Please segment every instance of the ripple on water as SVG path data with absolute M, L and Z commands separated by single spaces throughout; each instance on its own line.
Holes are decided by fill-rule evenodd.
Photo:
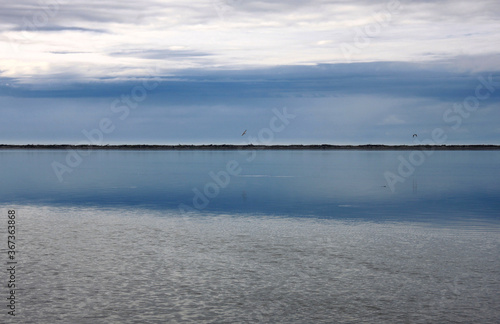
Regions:
M 155 323 L 178 322 L 217 323 L 252 322 L 282 323 L 381 322 L 471 322 L 494 323 L 500 320 L 500 239 L 497 231 L 425 226 L 421 224 L 353 222 L 290 218 L 242 217 L 215 215 L 200 217 L 181 217 L 173 213 L 138 210 L 40 207 L 17 206 L 18 213 L 19 279 L 19 321 L 26 323 L 47 323 L 55 321 L 70 323 Z

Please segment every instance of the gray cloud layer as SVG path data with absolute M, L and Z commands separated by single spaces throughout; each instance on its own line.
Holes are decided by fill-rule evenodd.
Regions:
M 112 110 L 112 103 L 131 97 L 133 89 L 141 86 L 146 78 L 125 82 L 105 80 L 95 83 L 74 83 L 56 89 L 35 87 L 23 84 L 15 85 L 14 80 L 3 79 L 0 93 L 5 99 L 1 111 L 4 118 L 0 134 L 7 142 L 16 140 L 25 142 L 35 138 L 43 142 L 69 142 L 76 143 L 85 139 L 84 132 L 96 128 L 102 118 L 111 118 L 118 129 L 106 138 L 106 143 L 126 142 L 141 143 L 239 143 L 242 139 L 239 135 L 241 129 L 249 129 L 249 135 L 257 138 L 260 130 L 267 127 L 272 114 L 272 109 L 285 107 L 297 117 L 286 131 L 276 135 L 276 142 L 293 143 L 408 143 L 410 135 L 417 131 L 422 138 L 429 137 L 435 127 L 446 129 L 451 143 L 498 143 L 500 130 L 498 126 L 500 91 L 493 91 L 486 100 L 480 100 L 480 109 L 463 120 L 458 130 L 449 128 L 455 124 L 444 119 L 443 114 L 475 93 L 481 77 L 485 80 L 492 78 L 494 87 L 500 89 L 500 73 L 460 73 L 448 71 L 444 66 L 384 62 L 378 63 L 323 65 L 308 67 L 287 66 L 248 71 L 214 71 L 184 70 L 176 75 L 157 78 L 158 87 L 148 92 L 146 98 L 126 114 Z
M 103 117 L 113 118 L 117 129 L 106 138 L 106 142 L 217 142 L 228 143 L 240 141 L 241 129 L 249 129 L 249 135 L 256 136 L 272 116 L 271 109 L 285 107 L 299 117 L 275 140 L 283 142 L 365 143 L 369 142 L 406 143 L 409 133 L 430 134 L 436 126 L 447 130 L 451 142 L 497 142 L 500 134 L 498 105 L 500 90 L 496 90 L 480 103 L 480 109 L 463 119 L 459 129 L 450 129 L 451 124 L 444 121 L 443 114 L 474 94 L 480 77 L 498 80 L 500 59 L 500 2 L 487 0 L 467 1 L 371 1 L 367 0 L 343 1 L 307 0 L 275 1 L 211 0 L 190 2 L 149 0 L 143 1 L 87 1 L 24 0 L 0 4 L 0 95 L 1 105 L 0 142 L 78 142 L 82 140 L 82 131 L 95 128 Z M 152 76 L 161 83 L 148 93 L 146 99 L 122 121 L 110 108 L 113 101 L 129 95 L 133 89 Z M 347 56 L 342 48 L 354 50 Z

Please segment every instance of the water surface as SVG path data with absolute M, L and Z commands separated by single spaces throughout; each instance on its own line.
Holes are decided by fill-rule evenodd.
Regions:
M 256 151 L 254 157 L 251 152 L 218 151 L 94 151 L 69 173 L 65 173 L 61 183 L 52 169 L 52 162 L 65 163 L 66 151 L 20 151 L 0 151 L 1 177 L 0 202 L 9 203 L 105 207 L 133 206 L 152 209 L 175 210 L 182 204 L 204 212 L 248 213 L 329 218 L 347 218 L 421 220 L 437 221 L 450 218 L 477 217 L 483 220 L 496 220 L 500 206 L 500 151 L 436 151 L 403 182 L 396 183 L 393 191 L 389 188 L 384 174 L 389 171 L 397 175 L 400 157 L 407 158 L 409 151 Z M 230 177 L 226 186 L 222 188 L 209 174 L 225 172 L 230 161 L 237 163 L 239 174 Z M 209 201 L 197 198 L 196 192 L 202 193 Z M 204 194 L 206 186 L 213 199 Z
M 94 151 L 60 181 L 52 170 L 52 161 L 64 162 L 67 151 L 0 151 L 0 212 L 5 215 L 8 209 L 17 210 L 18 270 L 18 322 L 29 323 L 224 323 L 247 322 L 278 323 L 396 323 L 472 323 L 498 323 L 500 319 L 500 202 L 500 152 L 436 151 L 393 191 L 388 188 L 384 172 L 397 172 L 400 156 L 407 157 L 409 152 L 368 151 L 260 151 L 254 156 L 234 151 Z M 193 198 L 216 182 L 210 174 L 225 171 L 229 161 L 236 161 L 239 173 L 229 177 L 203 208 L 196 208 Z M 189 213 L 180 212 L 179 205 L 193 207 Z M 5 230 L 1 231 L 0 240 L 7 241 Z M 12 320 L 1 313 L 2 322 Z

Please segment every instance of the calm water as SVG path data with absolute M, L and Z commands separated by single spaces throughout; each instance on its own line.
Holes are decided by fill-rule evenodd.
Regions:
M 0 240 L 6 242 L 7 210 L 15 209 L 17 213 L 17 315 L 14 322 L 31 323 L 224 323 L 251 322 L 274 323 L 430 323 L 499 323 L 500 316 L 500 152 L 486 151 L 435 152 L 391 188 L 384 175 L 389 171 L 397 175 L 401 157 L 408 160 L 411 152 L 329 151 L 261 151 L 257 152 L 215 151 L 94 151 L 59 179 L 53 169 L 53 162 L 66 163 L 67 151 L 0 151 L 0 209 L 5 229 L 1 231 Z M 3 305 L 0 322 L 12 322 Z M 0 273 L 0 280 L 8 281 L 6 271 Z M 3 252 L 1 263 L 5 266 L 7 259 Z M 2 300 L 9 295 L 4 286 Z

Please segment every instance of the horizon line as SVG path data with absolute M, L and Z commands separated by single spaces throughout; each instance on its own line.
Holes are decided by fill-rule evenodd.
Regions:
M 199 149 L 212 150 L 247 150 L 251 149 L 270 150 L 306 150 L 310 149 L 319 150 L 363 149 L 364 150 L 411 150 L 416 149 L 449 150 L 500 150 L 500 144 L 273 144 L 269 145 L 259 144 L 180 144 L 173 145 L 169 144 L 0 144 L 0 149 L 84 149 L 111 150 L 125 149 L 148 150 L 195 150 Z

